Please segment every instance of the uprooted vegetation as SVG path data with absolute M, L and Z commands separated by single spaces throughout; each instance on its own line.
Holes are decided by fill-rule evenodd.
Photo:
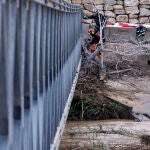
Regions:
M 104 99 L 100 99 L 96 93 L 95 94 L 88 95 L 90 94 L 75 95 L 70 110 L 68 118 L 68 120 L 77 120 L 75 121 L 84 120 L 96 120 L 113 119 L 133 119 L 129 111 L 122 106 L 117 103 L 111 101 L 104 97 L 102 98 Z

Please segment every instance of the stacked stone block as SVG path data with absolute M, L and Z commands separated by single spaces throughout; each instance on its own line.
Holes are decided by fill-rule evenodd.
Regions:
M 118 22 L 124 22 L 138 24 L 150 24 L 150 0 L 95 0 L 94 2 L 99 9 L 101 13 L 107 16 L 109 22 L 113 23 Z M 72 0 L 73 3 L 78 3 L 83 5 L 83 11 L 84 15 L 89 15 L 93 14 L 93 8 L 94 8 L 91 2 L 91 0 Z M 91 23 L 91 20 L 84 20 L 84 22 L 89 23 Z

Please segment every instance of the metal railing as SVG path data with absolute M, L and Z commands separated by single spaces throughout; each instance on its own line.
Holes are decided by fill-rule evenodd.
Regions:
M 65 111 L 70 105 L 67 100 L 69 96 L 76 74 L 76 70 L 79 64 L 80 60 L 81 33 L 82 7 L 79 5 L 74 5 L 63 1 L 33 0 L 0 0 L 0 150 L 40 150 L 57 149 L 61 132 L 62 132 L 61 124 L 64 124 L 67 114 Z

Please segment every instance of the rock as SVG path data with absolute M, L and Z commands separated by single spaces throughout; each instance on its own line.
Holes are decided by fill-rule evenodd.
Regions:
M 87 4 L 85 3 L 91 4 L 91 0 L 82 0 L 82 4 Z
M 129 14 L 129 18 L 132 19 L 137 19 L 138 17 L 138 15 L 133 14 Z
M 150 5 L 140 5 L 140 8 L 145 8 L 150 9 Z
M 139 20 L 137 19 L 129 19 L 129 23 L 135 24 L 139 23 Z
M 121 14 L 125 14 L 125 13 L 124 9 L 119 9 L 121 10 L 117 10 L 113 11 L 116 13 L 114 14 L 120 15 Z
M 126 14 L 138 14 L 139 12 L 138 7 L 136 6 L 132 7 L 125 7 Z
M 128 22 L 128 15 L 118 15 L 116 18 L 117 22 Z
M 83 23 L 90 24 L 92 23 L 92 20 L 90 19 L 83 19 Z
M 94 3 L 97 4 L 104 4 L 104 1 L 102 0 L 94 0 Z
M 140 4 L 149 4 L 150 6 L 150 0 L 140 0 Z
M 98 12 L 104 15 L 104 12 L 102 11 L 100 11 Z
M 104 0 L 104 4 L 112 5 L 116 4 L 116 0 Z
M 113 5 L 114 9 L 123 9 L 123 6 L 121 5 L 114 5 L 114 7 Z
M 94 8 L 94 6 L 90 4 L 84 4 L 84 8 L 89 11 L 90 11 L 91 13 Z
M 150 10 L 145 8 L 140 8 L 140 16 L 150 16 Z
M 116 20 L 115 18 L 108 18 L 108 20 L 107 21 L 113 24 L 117 21 Z
M 149 23 L 149 18 L 147 17 L 141 17 L 140 16 L 139 21 L 141 24 L 148 23 Z
M 72 3 L 76 3 L 81 4 L 83 2 L 80 0 L 72 0 Z
M 114 13 L 111 11 L 105 11 L 105 16 L 109 17 L 114 18 L 116 17 L 115 13 Z
M 104 10 L 109 11 L 113 10 L 113 6 L 107 4 L 104 6 Z
M 99 10 L 103 10 L 103 5 L 98 5 L 96 6 Z
M 93 14 L 94 13 L 92 13 L 87 10 L 83 10 L 83 14 L 86 16 L 89 16 Z
M 118 6 L 119 5 L 123 5 L 123 1 L 119 0 L 121 1 L 117 1 Z
M 139 2 L 139 0 L 124 0 L 124 5 L 127 6 L 138 6 Z

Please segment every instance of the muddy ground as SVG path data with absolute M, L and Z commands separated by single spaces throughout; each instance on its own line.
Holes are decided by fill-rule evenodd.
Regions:
M 137 56 L 136 61 L 129 62 L 131 61 L 125 61 L 118 63 L 116 71 L 116 65 L 118 61 L 118 57 L 114 54 L 110 53 L 106 55 L 105 59 L 106 71 L 106 77 L 102 82 L 99 78 L 99 66 L 87 60 L 86 57 L 83 57 L 82 64 L 77 84 L 75 92 L 74 97 L 68 118 L 68 120 L 88 120 L 121 119 L 135 119 L 131 114 L 130 110 L 125 108 L 111 100 L 112 99 L 120 102 L 120 100 L 116 99 L 116 95 L 118 96 L 122 96 L 129 99 L 132 103 L 136 98 L 132 98 L 134 94 L 140 93 L 141 89 L 137 86 L 141 85 L 142 88 L 148 86 L 147 82 L 149 82 L 150 76 L 150 66 L 147 61 L 147 56 L 145 56 L 145 61 L 143 58 L 141 64 L 141 56 Z M 118 70 L 125 70 L 128 69 L 127 71 L 119 73 L 115 72 Z M 128 107 L 133 107 L 134 104 L 126 103 L 125 105 L 130 106 Z M 133 85 L 134 89 L 130 87 L 130 86 L 136 82 L 140 85 L 134 85 Z M 149 116 L 150 114 L 146 112 L 142 112 Z M 129 89 L 127 93 L 125 88 Z M 141 112 L 136 111 L 137 114 Z M 145 91 L 141 91 L 146 94 Z M 116 87 L 118 88 L 119 85 L 119 91 Z M 148 91 L 147 94 L 150 94 Z M 126 88 L 125 86 L 126 83 Z
M 62 150 L 118 150 L 149 150 L 150 148 L 150 90 L 150 56 L 145 55 L 141 56 L 134 55 L 122 61 L 119 56 L 113 53 L 105 53 L 106 76 L 103 81 L 100 80 L 99 71 L 99 67 L 86 59 L 87 58 L 83 56 L 81 68 L 76 88 L 74 97 L 68 118 L 68 119 L 59 149 Z M 114 45 L 109 43 L 107 46 L 113 50 L 115 50 Z M 115 71 L 126 70 L 127 68 L 127 71 L 119 73 Z

